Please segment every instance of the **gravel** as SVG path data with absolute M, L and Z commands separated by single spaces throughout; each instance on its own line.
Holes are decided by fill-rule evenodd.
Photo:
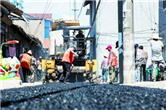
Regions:
M 77 83 L 72 83 L 66 84 L 62 83 L 58 83 L 54 82 L 56 83 L 51 83 L 43 85 L 30 87 L 19 88 L 2 90 L 1 93 L 1 109 L 4 110 L 19 110 L 17 109 L 26 110 L 60 110 L 58 109 L 65 110 L 70 110 L 68 109 L 75 110 L 136 110 L 134 109 L 140 110 L 144 109 L 145 110 L 150 110 L 154 109 L 154 110 L 158 109 L 162 110 L 166 110 L 166 90 L 147 88 L 127 86 L 114 85 L 106 84 L 99 84 L 99 85 L 91 83 L 85 83 L 81 82 Z

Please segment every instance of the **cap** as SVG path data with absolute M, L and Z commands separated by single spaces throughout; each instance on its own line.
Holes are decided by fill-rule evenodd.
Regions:
M 76 51 L 76 47 L 75 46 L 72 46 L 73 49 L 74 47 Z
M 110 48 L 111 50 L 112 48 L 112 46 L 110 45 L 108 45 L 106 49 Z

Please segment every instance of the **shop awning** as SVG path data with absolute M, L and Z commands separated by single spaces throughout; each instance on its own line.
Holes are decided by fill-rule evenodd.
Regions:
M 29 21 L 25 18 L 24 13 L 20 10 L 14 5 L 10 4 L 10 3 L 5 1 L 1 1 L 1 7 L 10 13 L 7 13 L 12 16 L 17 17 L 19 18 L 19 16 L 21 20 L 22 18 L 29 26 Z

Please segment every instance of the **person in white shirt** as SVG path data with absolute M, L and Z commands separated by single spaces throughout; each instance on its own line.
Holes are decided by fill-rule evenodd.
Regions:
M 147 52 L 143 50 L 143 46 L 139 46 L 138 50 L 137 51 L 136 60 L 136 64 L 137 78 L 138 81 L 146 81 L 146 65 L 148 57 L 148 56 Z
M 107 55 L 108 56 L 106 53 L 103 55 L 104 57 L 101 64 L 102 74 L 102 79 L 103 83 L 107 83 L 108 78 L 109 66 L 107 65 L 108 61 Z
M 163 80 L 164 67 L 164 63 L 162 53 L 163 55 L 162 51 L 164 50 L 164 46 L 162 41 L 158 40 L 161 39 L 158 35 L 159 34 L 154 34 L 154 36 L 149 40 L 151 40 L 150 43 L 152 54 L 151 58 L 153 67 L 153 73 L 152 77 L 153 81 L 156 81 L 156 69 L 158 65 L 159 69 L 159 70 L 161 74 L 161 79 Z

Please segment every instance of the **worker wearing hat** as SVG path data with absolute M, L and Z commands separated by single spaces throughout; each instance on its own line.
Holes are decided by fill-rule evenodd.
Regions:
M 68 82 L 69 80 L 70 73 L 70 71 L 71 73 L 70 68 L 74 60 L 74 55 L 77 56 L 79 56 L 74 52 L 76 49 L 75 45 L 74 47 L 73 45 L 72 47 L 66 50 L 64 54 L 61 62 L 64 64 L 62 64 L 63 68 L 63 74 L 61 74 L 59 81 L 62 82 Z
M 29 77 L 27 77 L 30 72 L 29 68 L 30 70 L 30 66 L 31 60 L 32 52 L 30 49 L 28 52 L 20 55 L 20 58 L 22 58 L 21 63 L 22 68 L 23 72 L 23 77 L 22 81 L 24 82 L 28 82 L 27 78 Z
M 108 75 L 109 70 L 109 66 L 107 65 L 108 59 L 107 57 L 109 56 L 105 53 L 103 56 L 104 56 L 104 57 L 101 63 L 102 75 L 102 79 L 103 83 L 107 83 Z
M 162 41 L 159 40 L 162 38 L 159 37 L 157 33 L 155 33 L 152 38 L 149 39 L 152 52 L 151 58 L 153 67 L 153 71 L 152 80 L 155 81 L 156 81 L 156 71 L 157 65 L 159 65 L 159 69 L 161 74 L 161 79 L 163 79 L 164 67 L 164 63 L 162 53 L 163 49 L 164 51 L 164 46 Z
M 112 46 L 110 45 L 108 45 L 106 49 L 107 50 L 109 51 L 108 60 L 107 64 L 109 67 L 110 83 L 111 84 L 114 82 L 115 78 L 115 66 L 117 66 L 117 61 L 115 52 L 112 51 Z

